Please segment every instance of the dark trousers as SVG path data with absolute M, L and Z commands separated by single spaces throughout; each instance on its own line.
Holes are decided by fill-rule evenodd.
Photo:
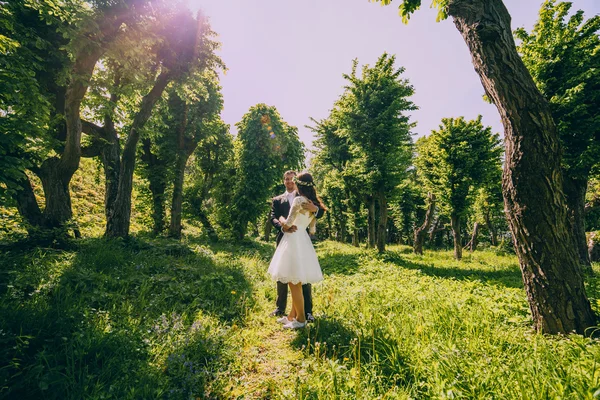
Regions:
M 277 308 L 280 312 L 285 313 L 287 304 L 288 290 L 288 284 L 277 281 L 277 297 L 276 304 Z M 302 284 L 302 289 L 304 301 L 305 314 L 312 314 L 312 303 L 311 284 Z

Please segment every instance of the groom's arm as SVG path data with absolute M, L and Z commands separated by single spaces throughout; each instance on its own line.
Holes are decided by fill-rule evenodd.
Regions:
M 320 207 L 317 207 L 318 209 L 316 213 L 315 212 L 315 217 L 318 219 L 322 217 L 324 214 L 325 210 Z

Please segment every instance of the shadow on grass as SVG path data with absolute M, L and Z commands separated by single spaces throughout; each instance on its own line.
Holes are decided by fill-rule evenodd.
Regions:
M 330 254 L 319 256 L 319 263 L 324 275 L 338 274 L 345 275 L 350 275 L 354 274 L 358 271 L 360 262 L 359 254 L 330 253 Z
M 291 343 L 292 347 L 305 351 L 317 358 L 322 357 L 336 360 L 349 368 L 354 367 L 362 368 L 378 376 L 379 391 L 383 394 L 395 386 L 402 386 L 411 387 L 418 377 L 414 375 L 410 357 L 396 339 L 389 337 L 389 334 L 378 328 L 365 332 L 358 333 L 351 330 L 340 320 L 333 318 L 319 318 L 307 329 L 299 330 L 297 336 Z
M 500 269 L 492 270 L 439 266 L 429 263 L 412 262 L 403 257 L 401 253 L 391 251 L 379 256 L 382 260 L 395 264 L 403 268 L 420 271 L 425 275 L 442 278 L 453 278 L 459 280 L 478 280 L 485 283 L 503 286 L 510 288 L 523 288 L 523 284 L 521 272 L 518 266 L 516 265 Z
M 247 280 L 241 267 L 234 262 L 216 262 L 210 254 L 173 242 L 151 242 L 143 240 L 121 241 L 90 239 L 79 242 L 77 250 L 68 252 L 46 249 L 24 252 L 16 251 L 0 255 L 0 398 L 28 399 L 33 398 L 66 399 L 93 398 L 189 398 L 191 394 L 204 398 L 204 387 L 224 362 L 223 330 L 218 327 L 238 320 L 254 302 L 251 283 Z M 196 322 L 196 315 L 205 315 L 204 323 Z

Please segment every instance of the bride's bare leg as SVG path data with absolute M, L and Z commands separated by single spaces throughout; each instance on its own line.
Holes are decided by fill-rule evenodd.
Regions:
M 293 309 L 295 313 L 295 317 L 297 321 L 303 323 L 306 321 L 304 307 L 304 300 L 302 290 L 302 283 L 294 284 L 289 283 L 292 299 Z
M 292 297 L 292 304 L 290 312 L 287 317 L 289 321 L 292 321 L 297 315 L 297 311 L 295 308 L 295 304 L 293 301 L 293 295 Z M 290 287 L 290 293 L 292 288 L 292 283 L 288 283 L 289 289 Z

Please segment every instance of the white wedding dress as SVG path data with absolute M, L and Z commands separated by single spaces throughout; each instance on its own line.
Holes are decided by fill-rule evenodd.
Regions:
M 323 280 L 323 277 L 316 253 L 306 229 L 309 228 L 311 234 L 315 234 L 316 221 L 315 216 L 311 213 L 302 209 L 302 204 L 310 201 L 302 196 L 297 196 L 293 202 L 287 219 L 285 225 L 289 227 L 295 225 L 298 229 L 293 233 L 284 233 L 280 242 L 271 261 L 268 271 L 273 280 L 285 283 L 302 284 L 313 283 Z

